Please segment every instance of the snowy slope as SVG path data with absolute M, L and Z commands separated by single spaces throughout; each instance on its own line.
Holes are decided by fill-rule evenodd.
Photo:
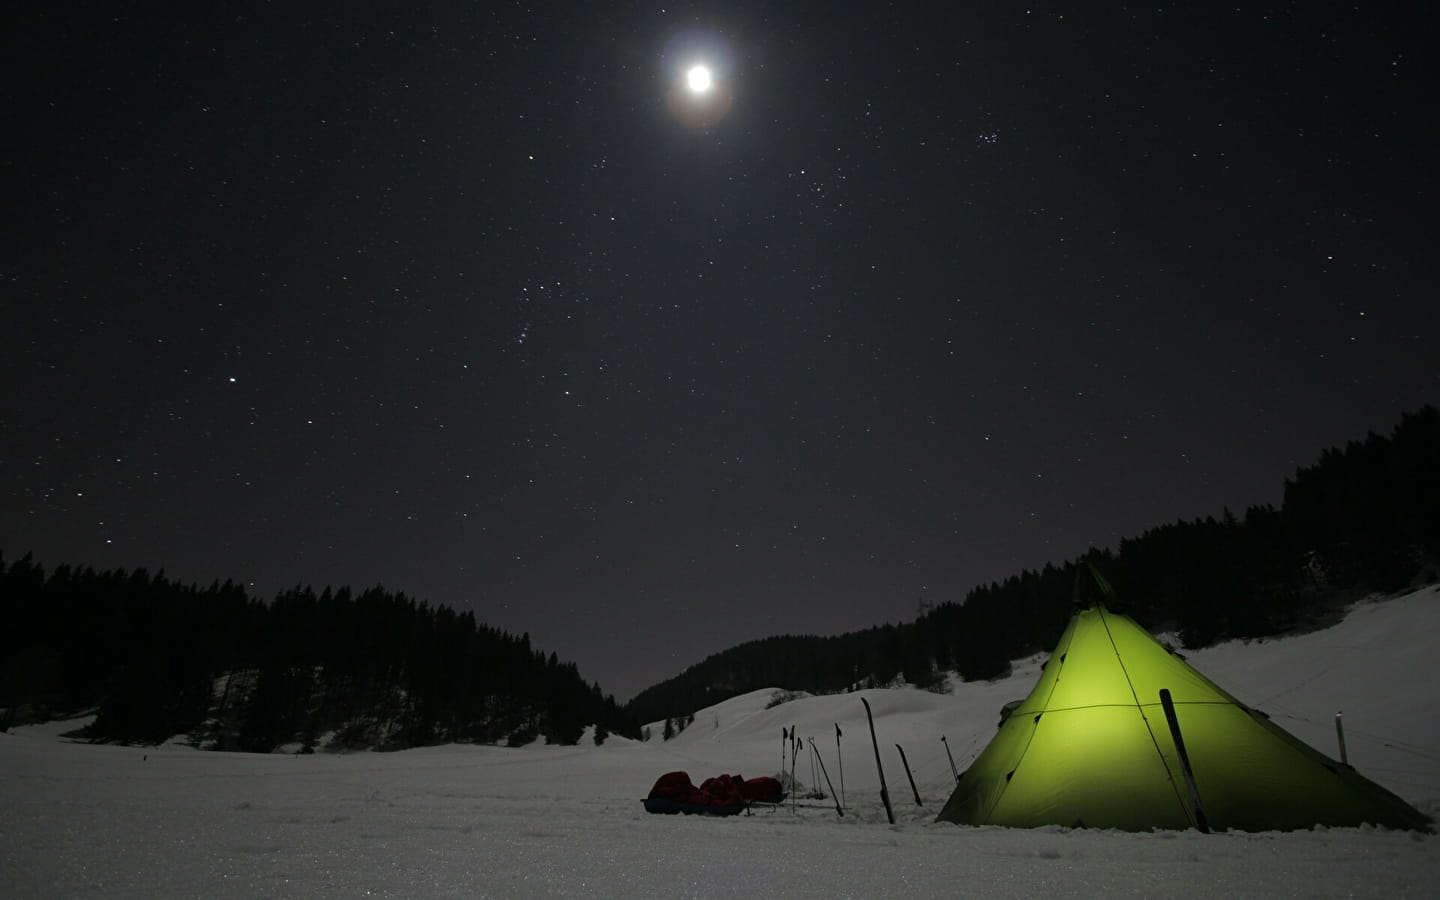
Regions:
M 932 821 L 953 782 L 941 734 L 962 770 L 994 732 L 999 706 L 1029 692 L 1041 661 L 1029 660 L 1002 682 L 957 685 L 951 696 L 908 690 L 868 690 L 898 825 L 889 826 L 879 802 L 875 760 L 858 694 L 808 697 L 767 709 L 772 691 L 760 691 L 696 712 L 694 724 L 670 742 L 610 740 L 605 746 L 504 748 L 453 746 L 386 754 L 267 756 L 74 744 L 61 739 L 56 725 L 0 736 L 0 874 L 7 897 L 140 896 L 648 897 L 861 896 L 1184 896 L 1429 897 L 1440 880 L 1440 837 L 1363 829 L 1251 835 L 961 828 Z M 1343 709 L 1350 760 L 1363 772 L 1432 814 L 1440 812 L 1440 680 L 1425 677 L 1424 660 L 1440 636 L 1440 593 L 1434 589 L 1357 608 L 1336 628 L 1279 641 L 1229 644 L 1193 654 L 1190 662 L 1222 686 L 1328 754 L 1335 755 L 1334 713 Z M 724 772 L 753 776 L 778 772 L 783 727 L 815 739 L 838 790 L 842 765 L 848 810 L 843 819 L 823 803 L 726 819 L 646 816 L 639 802 L 659 774 L 681 768 L 697 779 Z M 917 808 L 894 748 L 905 746 L 924 805 Z M 811 782 L 808 760 L 802 757 L 797 776 Z M 842 755 L 836 755 L 835 724 L 843 730 Z
M 1427 677 L 1427 662 L 1440 635 L 1440 587 L 1432 587 L 1404 597 L 1356 605 L 1338 627 L 1279 640 L 1229 643 L 1187 654 L 1188 662 L 1243 702 L 1270 715 L 1275 722 L 1331 757 L 1339 758 L 1335 714 L 1342 711 L 1348 759 L 1361 773 L 1417 804 L 1440 796 L 1440 715 L 1433 713 L 1440 698 L 1440 680 Z M 1017 662 L 1010 678 L 991 683 L 956 683 L 950 696 L 917 691 L 872 690 L 798 700 L 766 710 L 773 691 L 757 691 L 697 712 L 692 725 L 665 745 L 723 771 L 725 759 L 756 760 L 740 774 L 772 773 L 780 767 L 780 729 L 794 725 L 802 738 L 814 737 L 822 756 L 833 759 L 835 724 L 842 729 L 847 782 L 879 789 L 860 697 L 866 697 L 874 711 L 882 758 L 893 797 L 904 777 L 895 743 L 903 745 L 923 796 L 946 794 L 953 780 L 940 736 L 944 734 L 960 771 L 992 738 L 1004 703 L 1027 696 L 1045 659 L 1037 657 Z M 810 779 L 802 756 L 801 782 Z

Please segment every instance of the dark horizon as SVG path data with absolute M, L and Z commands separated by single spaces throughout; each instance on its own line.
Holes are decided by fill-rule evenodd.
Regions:
M 621 700 L 737 643 L 783 633 L 840 633 L 913 618 L 918 608 L 1173 521 L 1279 502 L 1284 480 L 1328 448 L 1392 429 L 1403 413 L 1440 401 L 1435 292 L 1427 271 L 1435 182 L 1421 110 L 1429 107 L 1425 11 L 1318 4 L 1245 10 L 1093 10 L 1082 5 L 897 12 L 841 4 L 575 5 L 544 14 L 436 3 L 408 9 L 301 2 L 267 10 L 17 14 L 3 41 L 15 74 L 1 90 L 13 117 L 1 157 L 11 200 L 3 250 L 0 549 L 44 562 L 153 570 L 190 583 L 235 578 L 262 599 L 299 584 L 387 588 L 462 610 L 557 654 Z M 686 95 L 683 70 L 699 59 L 713 67 L 714 94 Z
M 1018 571 L 966 592 L 962 617 L 978 601 L 978 617 L 986 621 L 996 607 L 1014 601 L 1024 608 L 1046 602 L 1069 610 L 1074 602 L 1067 569 L 1087 559 L 1113 577 L 1133 569 L 1141 584 L 1126 584 L 1114 608 L 1141 619 L 1142 627 L 1176 630 L 1187 647 L 1204 647 L 1215 641 L 1262 638 L 1329 614 L 1337 591 L 1389 593 L 1425 576 L 1423 547 L 1433 540 L 1414 530 L 1418 510 L 1427 505 L 1426 475 L 1415 467 L 1432 452 L 1440 410 L 1429 405 L 1406 414 L 1391 433 L 1370 433 L 1319 453 L 1315 462 L 1286 479 L 1285 502 L 1161 524 L 1152 531 L 1123 537 L 1120 547 L 1088 548 L 1085 554 Z M 908 666 L 943 643 L 928 672 L 902 673 L 916 686 L 930 688 L 944 672 L 957 672 L 966 680 L 987 679 L 1033 649 L 1027 644 L 1046 630 L 1030 610 L 989 641 L 976 645 L 961 640 L 974 629 L 953 610 L 943 624 L 936 624 L 944 610 L 928 604 L 915 611 L 926 633 L 903 640 L 899 651 L 877 629 L 907 621 L 873 623 L 838 636 L 876 633 L 875 644 L 835 644 L 830 680 L 864 661 Z M 745 640 L 694 662 L 698 680 L 685 667 L 621 699 L 577 669 L 582 682 L 624 705 L 659 687 L 710 696 L 736 693 L 735 685 L 720 689 L 744 671 L 793 671 L 774 684 L 825 693 L 837 687 L 808 684 L 826 664 L 817 664 L 814 644 L 785 651 L 787 660 L 757 659 L 749 648 L 804 635 L 776 634 Z M 117 575 L 123 584 L 143 573 L 153 583 L 188 589 L 187 603 L 216 603 L 233 587 L 247 588 L 233 579 L 184 582 L 163 571 L 121 567 L 102 571 L 79 560 L 38 560 L 29 552 L 16 556 L 0 547 L 0 575 L 8 571 L 29 589 L 37 568 L 50 586 L 58 579 L 72 593 L 77 576 L 100 592 Z M 1251 561 L 1238 567 L 1201 565 L 1236 576 L 1260 595 L 1245 598 L 1197 571 L 1186 578 L 1187 590 L 1171 597 L 1164 583 L 1153 583 L 1158 564 L 1173 560 L 1177 550 L 1193 564 L 1212 558 L 1214 535 L 1222 533 L 1229 551 Z M 245 590 L 250 599 L 271 606 L 303 599 L 329 609 L 331 595 L 342 604 L 363 596 L 412 601 L 422 619 L 442 605 L 391 586 L 319 585 L 301 582 L 266 598 Z M 532 643 L 528 632 L 500 632 L 523 649 L 529 661 Z M 1279 555 L 1256 567 L 1278 525 L 1287 536 L 1268 548 Z M 533 661 L 557 663 L 554 651 L 534 645 Z M 1310 547 L 1307 563 L 1283 561 L 1301 547 Z M 888 679 L 882 670 L 865 670 L 860 682 Z M 1341 579 L 1316 595 L 1301 588 L 1329 583 Z M 853 684 L 853 672 L 837 684 Z M 476 621 L 484 632 L 492 623 Z M 309 639 L 324 644 L 322 634 Z

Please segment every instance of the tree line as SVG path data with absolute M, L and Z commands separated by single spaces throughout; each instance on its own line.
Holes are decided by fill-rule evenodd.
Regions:
M 694 711 L 751 690 L 773 687 L 824 693 L 902 682 L 934 688 L 953 670 L 969 681 L 1003 676 L 1012 659 L 1050 650 L 1071 615 L 1075 568 L 1090 561 L 1104 573 L 1131 615 L 1152 631 L 1175 631 L 1187 647 L 1276 634 L 1333 616 L 1349 598 L 1440 578 L 1440 411 L 1431 405 L 1403 417 L 1394 431 L 1326 451 L 1284 483 L 1283 504 L 1162 525 L 1110 548 L 972 589 L 961 602 L 943 602 L 915 620 L 835 636 L 785 635 L 741 644 L 640 693 L 623 708 L 569 664 L 531 648 L 529 641 L 476 622 L 473 613 L 422 603 L 395 591 L 295 587 L 266 604 L 231 581 L 200 588 L 142 570 L 104 572 L 61 565 L 49 573 L 29 556 L 9 564 L 0 555 L 0 727 L 96 710 L 89 734 L 97 740 L 152 742 L 183 735 L 199 746 L 218 749 L 400 748 L 451 741 L 575 743 L 592 723 L 599 741 L 612 732 L 638 738 L 640 723 L 670 720 L 672 734 Z
M 532 648 L 527 634 L 517 637 L 476 622 L 473 614 L 424 603 L 377 586 L 368 590 L 293 588 L 265 604 L 231 581 L 200 588 L 141 570 L 98 571 L 61 565 L 48 573 L 28 556 L 0 568 L 5 638 L 0 639 L 0 726 L 44 720 L 92 710 L 97 713 L 86 734 L 96 740 L 153 743 L 179 735 L 202 748 L 258 751 L 367 748 L 394 749 L 454 741 L 527 743 L 537 738 L 573 745 L 592 724 L 597 743 L 612 733 L 638 737 L 639 727 L 598 684 L 587 684 L 574 665 Z
M 1079 558 L 973 588 L 961 602 L 943 602 L 911 623 L 893 624 L 833 637 L 781 636 L 747 643 L 711 656 L 677 676 L 641 692 L 626 706 L 639 722 L 657 721 L 689 712 L 751 690 L 773 687 L 828 693 L 899 682 L 937 688 L 951 670 L 967 680 L 994 679 L 1008 673 L 1011 660 L 1052 649 L 1073 613 L 1076 568 L 1093 562 L 1114 587 L 1124 610 L 1152 632 L 1174 631 L 1186 647 L 1196 648 L 1231 639 L 1259 638 L 1326 621 L 1357 596 L 1440 579 L 1440 410 L 1428 406 L 1404 416 L 1389 436 L 1374 435 L 1328 450 L 1285 482 L 1281 508 L 1255 505 L 1238 517 L 1232 512 L 1159 526 L 1106 550 L 1092 549 Z

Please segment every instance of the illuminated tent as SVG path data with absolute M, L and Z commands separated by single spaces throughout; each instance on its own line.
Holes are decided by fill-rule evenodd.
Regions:
M 1021 826 L 1057 825 L 1124 829 L 1287 830 L 1367 824 L 1428 831 L 1430 820 L 1403 800 L 1343 764 L 1327 758 L 1225 692 L 1164 647 L 1129 617 L 1106 609 L 1109 587 L 1094 569 L 1088 571 L 1101 595 L 1073 617 L 1030 695 L 1004 720 L 997 734 L 960 779 L 938 819 L 959 824 Z M 1161 701 L 1162 688 L 1170 694 L 1176 728 L 1172 728 Z M 1174 735 L 1177 729 L 1193 777 L 1188 782 Z

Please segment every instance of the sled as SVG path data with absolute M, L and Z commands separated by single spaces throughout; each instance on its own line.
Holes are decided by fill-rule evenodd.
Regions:
M 647 812 L 662 814 L 697 814 L 726 816 L 741 813 L 753 802 L 777 802 L 785 796 L 778 780 L 766 777 L 747 780 L 737 775 L 722 775 L 708 779 L 698 788 L 694 786 L 686 772 L 672 772 L 660 777 L 643 803 Z
M 717 805 L 676 801 L 668 798 L 648 798 L 642 801 L 647 812 L 654 814 L 695 814 L 719 816 L 735 815 L 747 809 L 745 803 Z

